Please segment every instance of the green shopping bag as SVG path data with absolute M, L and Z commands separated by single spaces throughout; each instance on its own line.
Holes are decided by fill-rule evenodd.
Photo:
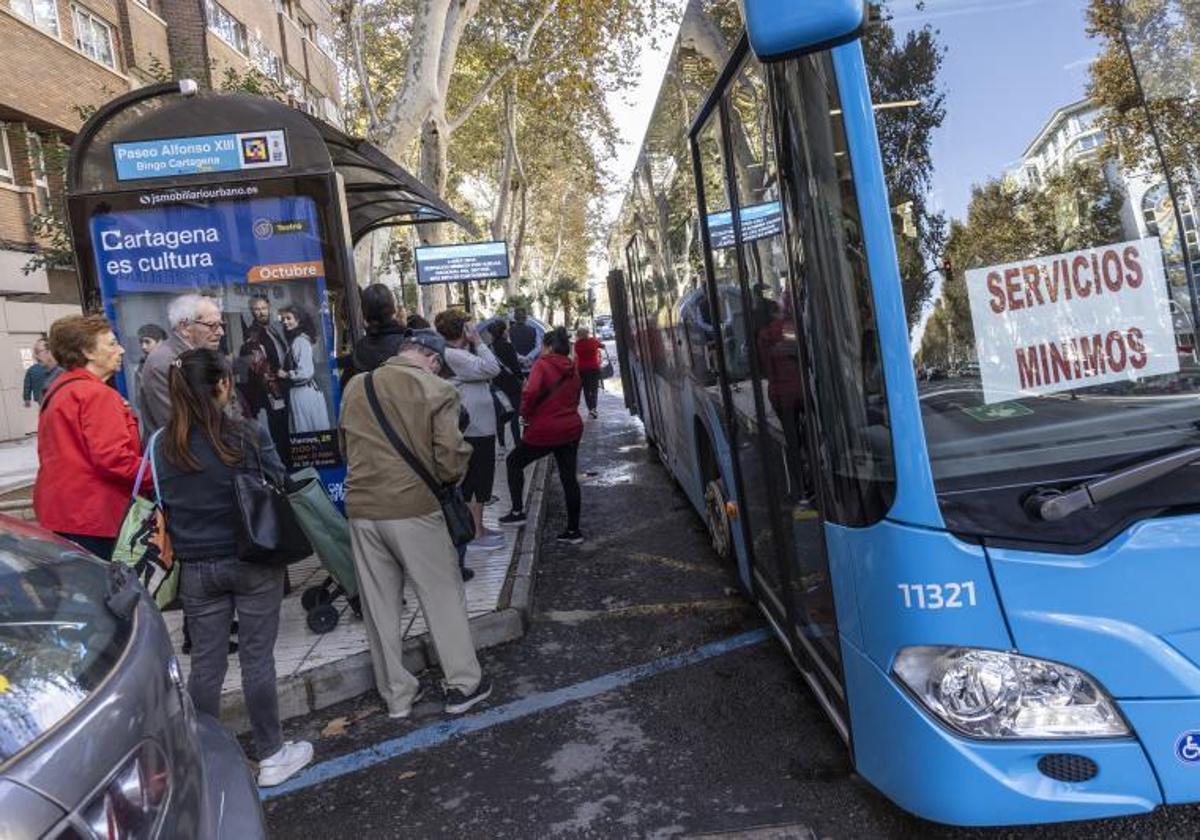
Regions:
M 174 601 L 178 593 L 179 567 L 175 561 L 160 500 L 157 472 L 154 462 L 153 453 L 156 442 L 162 430 L 158 430 L 150 437 L 140 465 L 130 503 L 124 516 L 112 556 L 112 562 L 120 563 L 131 567 L 160 610 Z M 154 487 L 154 501 L 138 495 L 148 467 L 150 471 Z
M 325 569 L 346 592 L 349 599 L 358 595 L 348 523 L 346 519 L 329 498 L 318 472 L 310 467 L 291 474 L 288 487 L 288 497 L 301 527 Z

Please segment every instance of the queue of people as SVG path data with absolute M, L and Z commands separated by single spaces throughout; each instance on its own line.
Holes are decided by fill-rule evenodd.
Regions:
M 268 299 L 254 298 L 243 344 L 234 360 L 223 346 L 226 322 L 216 299 L 185 293 L 168 305 L 169 330 L 138 330 L 142 354 L 136 370 L 138 417 L 109 381 L 122 369 L 124 350 L 103 315 L 70 316 L 53 324 L 38 360 L 60 370 L 40 395 L 38 450 L 40 468 L 33 492 L 39 523 L 103 558 L 111 556 L 131 494 L 150 488 L 134 488 L 146 443 L 157 474 L 157 493 L 180 572 L 179 594 L 191 642 L 188 690 L 197 708 L 216 716 L 228 660 L 230 626 L 238 627 L 238 652 L 262 786 L 278 785 L 312 761 L 312 744 L 283 742 L 273 653 L 285 585 L 285 569 L 238 560 L 234 474 L 253 465 L 280 481 L 286 476 L 288 433 L 333 426 L 315 380 L 317 327 L 303 309 L 286 305 L 279 310 L 283 334 L 274 328 Z M 573 347 L 565 328 L 553 329 L 530 348 L 531 326 L 519 309 L 513 324 L 494 320 L 482 336 L 467 313 L 452 309 L 437 315 L 435 328 L 398 310 L 389 288 L 374 285 L 362 292 L 367 331 L 350 356 L 337 428 L 347 467 L 345 506 L 376 683 L 392 718 L 406 718 L 420 695 L 420 682 L 402 666 L 403 585 L 408 581 L 422 606 L 445 678 L 446 712 L 459 715 L 487 699 L 492 689 L 475 653 L 466 609 L 464 556 L 505 546 L 506 536 L 483 526 L 483 507 L 492 502 L 498 439 L 511 432 L 512 449 L 503 454 L 512 509 L 498 521 L 508 527 L 524 523 L 524 469 L 546 455 L 555 457 L 567 505 L 567 523 L 559 542 L 582 544 L 578 449 L 584 426 L 578 408 L 581 392 L 598 383 L 599 357 L 582 331 Z M 456 546 L 443 513 L 447 487 L 459 487 L 473 519 L 474 539 Z M 595 418 L 594 388 L 586 404 Z

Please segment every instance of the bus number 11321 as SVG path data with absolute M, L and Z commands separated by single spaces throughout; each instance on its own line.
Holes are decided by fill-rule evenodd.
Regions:
M 960 583 L 932 584 L 898 584 L 898 588 L 903 594 L 905 609 L 931 610 L 952 609 L 976 606 L 975 584 L 972 580 Z

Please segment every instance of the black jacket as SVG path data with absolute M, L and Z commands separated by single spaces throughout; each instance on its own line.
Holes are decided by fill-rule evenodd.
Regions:
M 511 342 L 506 338 L 498 338 L 493 341 L 491 348 L 501 366 L 501 373 L 493 381 L 494 385 L 505 393 L 511 400 L 515 398 L 519 402 L 522 387 L 521 366 L 519 358 Z
M 373 371 L 397 354 L 405 333 L 406 329 L 397 322 L 393 321 L 384 325 L 368 327 L 367 334 L 356 343 L 349 361 L 349 370 L 344 381 L 348 381 L 355 374 Z
M 169 534 L 175 554 L 182 560 L 212 559 L 237 555 L 235 524 L 237 515 L 233 487 L 234 468 L 226 466 L 217 456 L 200 430 L 192 428 L 188 446 L 203 467 L 200 472 L 186 472 L 172 465 L 165 456 L 163 434 L 158 441 L 153 455 Z M 257 435 L 257 457 L 250 442 L 243 446 L 244 468 L 257 470 L 259 457 L 265 473 L 277 479 L 284 477 L 284 469 L 270 435 L 257 423 L 245 423 L 243 436 Z

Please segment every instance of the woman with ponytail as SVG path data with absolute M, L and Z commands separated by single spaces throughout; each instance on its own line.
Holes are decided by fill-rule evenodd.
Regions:
M 274 656 L 284 585 L 285 568 L 245 563 L 238 559 L 235 529 L 236 515 L 233 481 L 236 471 L 262 469 L 276 479 L 285 471 L 268 432 L 257 423 L 233 418 L 225 411 L 233 393 L 233 371 L 227 358 L 215 350 L 195 349 L 182 353 L 169 371 L 170 419 L 154 449 L 160 492 L 175 555 L 181 566 L 180 594 L 192 643 L 188 690 L 198 710 L 219 719 L 221 689 L 227 668 L 229 629 L 236 612 L 243 691 L 259 759 L 259 785 L 272 786 L 284 782 L 312 760 L 312 745 L 306 742 L 283 743 L 279 715 Z

